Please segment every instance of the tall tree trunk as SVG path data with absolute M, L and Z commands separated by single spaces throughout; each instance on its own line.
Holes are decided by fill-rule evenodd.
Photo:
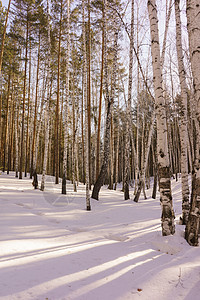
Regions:
M 43 167 L 41 183 L 41 190 L 44 191 L 45 185 L 45 177 L 47 168 L 48 156 L 49 139 L 50 123 L 50 74 L 51 54 L 51 49 L 50 30 L 50 14 L 49 1 L 47 0 L 47 41 L 48 45 L 47 62 L 47 76 L 46 80 L 47 92 L 46 107 L 45 122 L 45 126 L 44 145 L 44 150 Z
M 88 12 L 87 32 L 86 38 L 87 37 L 86 41 L 87 49 L 87 92 L 87 107 L 88 129 L 88 154 L 89 172 L 89 185 L 91 189 L 91 39 L 90 16 L 90 0 L 88 0 L 87 6 Z
M 75 87 L 73 83 L 72 90 L 73 88 L 72 97 L 72 179 L 74 190 L 74 192 L 77 192 L 77 189 L 75 177 L 75 173 L 76 157 L 75 149 L 76 137 L 76 130 L 75 113 Z M 74 78 L 73 77 L 73 82 L 74 82 Z M 72 76 L 74 77 L 76 76 Z
M 56 124 L 55 129 L 55 184 L 59 184 L 59 144 L 60 139 L 59 134 L 59 113 L 60 95 L 60 68 L 61 50 L 61 45 L 62 27 L 62 12 L 63 6 L 62 8 L 63 3 L 61 1 L 61 9 L 59 27 L 59 31 L 58 50 L 58 60 L 57 79 L 57 94 L 56 109 L 55 120 Z
M 103 89 L 103 75 L 104 57 L 104 27 L 102 27 L 102 45 L 101 62 L 101 72 L 100 87 L 100 91 L 99 108 L 98 122 L 97 137 L 97 145 L 96 162 L 96 181 L 97 179 L 99 174 L 100 164 L 100 138 L 101 120 L 102 103 Z M 104 10 L 102 12 L 104 15 Z
M 45 81 L 45 77 L 44 79 L 43 77 L 42 98 L 40 106 L 40 110 L 38 124 L 36 134 L 35 146 L 35 150 L 33 156 L 33 174 L 34 178 L 33 183 L 32 183 L 36 190 L 38 187 L 37 170 L 37 169 L 38 151 L 40 147 L 39 146 L 39 141 L 41 128 L 42 124 L 43 110 L 44 105 L 45 89 L 46 91 L 45 87 L 47 86 Z M 45 75 L 45 70 L 44 72 L 44 77 Z
M 180 114 L 181 120 L 180 132 L 181 152 L 181 169 L 182 191 L 182 221 L 184 225 L 186 225 L 188 218 L 190 206 L 189 201 L 189 194 L 188 173 L 188 169 L 187 140 L 188 133 L 187 128 L 187 88 L 185 74 L 185 70 L 183 61 L 184 57 L 183 58 L 182 41 L 181 27 L 180 12 L 180 7 L 179 9 L 180 0 L 175 0 L 175 6 L 176 28 L 176 44 L 178 63 L 179 76 L 181 88 L 181 110 Z
M 82 141 L 82 181 L 85 186 L 85 150 L 84 133 L 84 92 L 83 79 L 84 75 L 83 74 L 83 70 L 82 73 L 82 99 L 81 110 L 82 108 L 81 115 L 81 125 Z
M 29 125 L 30 109 L 30 98 L 31 82 L 31 42 L 30 40 L 29 51 L 29 77 L 28 94 L 28 107 L 27 118 L 27 122 L 26 139 L 26 150 L 25 167 L 25 177 L 27 177 L 28 158 L 28 152 L 29 136 Z
M 155 115 L 155 111 L 152 115 L 151 119 L 151 123 L 149 131 L 147 145 L 150 147 L 145 147 L 144 166 L 141 171 L 137 192 L 135 192 L 134 202 L 138 202 L 142 189 L 142 187 L 144 192 L 144 185 L 145 175 L 148 159 L 149 152 L 150 148 L 153 131 Z M 168 8 L 168 13 L 166 13 L 166 21 L 164 37 L 163 44 L 162 55 L 160 60 L 161 74 L 164 62 L 165 53 L 166 45 L 166 41 L 170 18 L 172 5 L 171 4 L 171 0 L 170 0 L 169 9 Z M 153 101 L 155 102 L 155 100 L 152 96 L 149 90 L 149 88 L 147 82 L 144 77 L 140 63 L 139 58 L 139 57 L 136 53 L 136 55 L 138 62 L 139 67 L 144 81 L 147 89 Z M 154 1 L 153 1 L 154 3 L 156 2 Z M 167 7 L 166 10 L 167 12 Z M 134 51 L 135 53 L 135 48 Z
M 113 171 L 114 155 L 114 129 L 113 114 L 113 110 L 111 113 L 111 126 L 110 131 L 111 129 L 110 136 L 111 134 L 110 139 L 110 151 L 109 168 L 109 185 L 108 187 L 111 191 L 113 188 Z
M 13 136 L 14 118 L 14 106 L 15 106 L 13 94 L 14 94 L 14 79 L 13 77 L 12 84 L 11 94 L 10 109 L 9 126 L 9 130 L 8 147 L 8 153 L 7 170 L 7 174 L 9 174 L 9 172 L 11 169 L 12 150 L 13 142 Z
M 68 113 L 69 93 L 69 78 L 70 74 L 69 69 L 70 47 L 70 23 L 70 0 L 67 0 L 67 43 L 66 62 L 66 98 L 64 104 L 64 145 L 63 164 L 63 170 L 62 189 L 62 194 L 66 194 L 66 186 L 67 168 L 67 146 L 68 126 Z
M 110 143 L 110 133 L 111 119 L 111 115 L 114 99 L 115 87 L 116 83 L 117 61 L 117 50 L 118 34 L 118 30 L 116 22 L 116 18 L 114 18 L 114 48 L 113 46 L 114 55 L 112 73 L 112 88 L 111 93 L 109 93 L 108 84 L 108 72 L 107 49 L 107 0 L 104 0 L 104 17 L 103 21 L 104 31 L 104 61 L 105 83 L 105 89 L 107 109 L 106 114 L 105 136 L 104 137 L 104 153 L 103 162 L 101 168 L 100 173 L 97 179 L 92 192 L 92 198 L 98 200 L 99 196 L 99 193 L 100 189 L 104 182 L 107 171 L 109 161 Z
M 38 99 L 38 92 L 39 78 L 40 60 L 40 32 L 39 30 L 39 34 L 38 51 L 37 64 L 36 81 L 35 101 L 34 117 L 33 128 L 32 144 L 31 161 L 31 165 L 30 177 L 31 179 L 34 174 L 33 173 L 33 171 L 34 156 L 35 148 L 36 130 L 37 126 L 36 121 L 37 123 L 37 117 Z
M 200 130 L 200 78 L 199 74 L 200 66 L 200 8 L 199 1 L 195 0 L 187 0 L 187 5 L 186 9 L 187 17 L 187 24 L 189 36 L 189 48 L 190 52 L 191 66 L 193 78 L 194 90 L 194 94 L 196 106 L 196 118 L 197 122 L 196 135 L 195 137 L 196 139 L 195 160 L 193 165 L 192 176 L 192 186 L 191 203 L 191 207 L 185 232 L 185 237 L 188 243 L 193 246 L 197 246 L 198 244 L 199 223 L 200 211 Z
M 153 163 L 153 167 L 154 181 L 152 194 L 152 198 L 155 199 L 156 199 L 157 186 L 158 176 L 158 167 L 157 158 L 156 143 L 156 138 L 154 143 L 154 140 L 152 144 L 152 149 Z
M 85 24 L 85 2 L 86 1 L 82 0 L 82 24 L 83 44 L 83 93 L 85 109 L 85 163 L 86 173 L 85 171 L 86 177 L 86 210 L 89 211 L 91 210 L 90 198 L 89 185 L 89 161 L 88 150 L 89 146 L 88 133 L 88 121 L 87 114 L 88 116 L 87 105 L 87 86 L 86 77 L 87 73 L 86 66 L 86 43 Z
M 15 123 L 14 129 L 15 131 L 15 177 L 18 177 L 19 154 L 19 142 L 18 131 L 19 119 L 19 115 L 20 99 L 18 99 L 18 89 L 19 81 L 17 76 L 17 83 L 14 90 L 14 96 L 16 100 L 15 101 L 15 119 L 14 117 Z
M 119 172 L 119 91 L 118 93 L 118 102 L 116 118 L 117 118 L 116 123 L 117 136 L 116 139 L 116 145 L 115 158 L 116 156 L 115 163 L 115 179 L 114 190 L 118 189 L 117 188 L 118 179 L 119 175 L 118 176 Z M 119 90 L 119 85 L 118 88 Z
M 163 95 L 162 80 L 162 76 L 160 62 L 160 52 L 159 41 L 158 28 L 157 9 L 156 5 L 155 0 L 148 0 L 148 8 L 150 24 L 151 40 L 151 46 L 153 69 L 154 84 L 155 96 L 156 114 L 157 126 L 157 151 L 158 159 L 159 177 L 160 199 L 162 211 L 162 232 L 163 236 L 174 234 L 175 230 L 174 221 L 174 215 L 172 201 L 171 186 L 170 175 L 169 156 L 168 152 L 167 131 L 165 104 Z
M 29 29 L 28 12 L 27 10 L 27 14 L 26 31 L 26 43 L 25 48 L 26 46 L 25 55 L 25 67 L 24 78 L 23 95 L 23 100 L 22 117 L 21 135 L 21 153 L 20 158 L 19 175 L 19 179 L 22 179 L 23 164 L 24 158 L 24 128 L 25 110 L 25 106 L 26 88 L 26 83 L 27 71 L 28 53 L 28 45 Z
M 132 0 L 131 3 L 131 27 L 130 38 L 129 59 L 129 70 L 128 91 L 127 112 L 126 126 L 125 145 L 125 164 L 124 185 L 124 200 L 126 200 L 130 199 L 129 193 L 130 167 L 130 136 L 129 132 L 132 131 L 132 124 L 131 119 L 132 121 L 131 112 L 131 107 L 132 87 L 132 76 L 133 62 L 133 58 L 134 34 L 134 0 Z M 133 138 L 132 141 L 134 143 Z
M 5 172 L 6 164 L 7 147 L 8 128 L 8 123 L 9 107 L 10 90 L 11 80 L 11 76 L 9 73 L 8 80 L 8 86 L 6 98 L 6 112 L 5 123 L 5 127 L 4 132 L 5 130 L 4 141 L 4 149 L 3 166 L 3 172 Z
M 136 149 L 135 166 L 135 183 L 134 194 L 136 194 L 138 183 L 139 165 L 139 123 L 140 105 L 140 97 L 139 93 L 140 89 L 140 74 L 139 63 L 137 63 L 137 109 L 136 126 Z M 139 14 L 139 7 L 138 5 L 137 12 L 137 50 L 137 55 L 139 58 L 139 37 L 138 39 L 139 33 L 139 22 L 138 18 Z

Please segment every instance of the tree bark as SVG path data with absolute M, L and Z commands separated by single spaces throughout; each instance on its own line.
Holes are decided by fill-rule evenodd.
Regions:
M 181 122 L 180 131 L 181 153 L 181 170 L 182 192 L 182 222 L 185 226 L 187 223 L 190 207 L 189 200 L 189 194 L 188 173 L 188 169 L 187 140 L 188 133 L 187 128 L 187 88 L 185 74 L 185 70 L 183 60 L 184 60 L 182 46 L 181 22 L 180 15 L 180 10 L 179 6 L 180 4 L 180 0 L 176 0 L 175 3 L 176 30 L 176 44 L 178 63 L 179 78 L 181 87 L 181 109 L 180 114 Z
M 87 63 L 87 111 L 88 125 L 87 123 L 88 129 L 88 153 L 89 173 L 89 186 L 91 189 L 91 37 L 90 18 L 90 0 L 88 0 L 87 3 L 88 16 L 87 27 L 86 43 L 87 49 L 87 57 L 86 55 Z
M 45 121 L 45 127 L 44 146 L 44 150 L 43 167 L 41 183 L 41 190 L 44 191 L 45 183 L 45 178 L 47 167 L 48 152 L 49 142 L 50 121 L 50 73 L 51 53 L 51 49 L 50 30 L 50 16 L 49 5 L 49 1 L 47 0 L 47 36 L 48 34 L 47 41 L 48 45 L 47 62 L 47 77 L 46 81 L 47 91 L 46 110 Z
M 100 164 L 100 138 L 101 120 L 102 103 L 103 89 L 103 75 L 104 57 L 104 25 L 102 28 L 102 46 L 101 63 L 101 72 L 100 87 L 100 91 L 99 108 L 98 122 L 97 137 L 97 145 L 96 162 L 96 181 L 97 179 L 99 174 Z M 104 14 L 103 9 L 102 7 L 102 14 Z
M 162 211 L 162 232 L 163 236 L 174 234 L 175 230 L 174 221 L 174 215 L 172 203 L 171 184 L 170 175 L 169 156 L 168 152 L 167 131 L 165 104 L 163 94 L 162 81 L 162 77 L 160 61 L 160 54 L 159 39 L 158 30 L 157 9 L 155 0 L 150 0 L 152 1 L 148 1 L 148 8 L 150 24 L 151 40 L 151 46 L 153 69 L 154 82 L 155 98 L 155 105 L 157 125 L 157 151 L 158 159 L 159 177 L 160 199 Z
M 38 98 L 38 94 L 39 76 L 40 58 L 40 31 L 39 33 L 38 51 L 37 65 L 36 82 L 35 102 L 34 116 L 33 127 L 32 147 L 31 158 L 31 165 L 30 178 L 32 178 L 33 174 L 33 166 L 34 158 L 35 146 L 36 132 L 37 124 L 36 126 L 37 118 L 37 114 Z
M 27 122 L 26 139 L 26 145 L 25 162 L 25 177 L 27 177 L 28 160 L 28 152 L 29 136 L 29 124 L 30 120 L 29 122 L 30 112 L 30 97 L 31 81 L 31 42 L 30 40 L 29 51 L 29 77 L 28 94 L 28 107 L 27 118 Z M 29 168 L 30 170 L 30 166 L 29 164 Z
M 89 161 L 88 150 L 89 146 L 88 131 L 88 120 L 87 115 L 88 117 L 87 104 L 87 88 L 86 77 L 87 73 L 86 68 L 86 43 L 85 24 L 85 0 L 82 0 L 82 24 L 83 44 L 83 93 L 85 109 L 85 163 L 86 173 L 85 171 L 86 177 L 86 210 L 89 211 L 91 210 L 90 197 L 89 186 L 90 182 L 89 175 Z
M 124 200 L 126 200 L 130 199 L 129 191 L 130 169 L 130 133 L 132 130 L 132 124 L 131 119 L 132 121 L 131 112 L 131 108 L 132 88 L 132 79 L 133 59 L 133 55 L 134 35 L 134 0 L 132 0 L 131 3 L 131 27 L 130 38 L 129 59 L 129 70 L 128 91 L 127 112 L 126 125 L 125 146 L 125 164 L 124 185 Z M 132 142 L 134 143 L 134 141 L 132 138 Z
M 193 165 L 192 176 L 192 186 L 191 203 L 191 207 L 185 232 L 185 237 L 188 243 L 193 246 L 197 246 L 198 244 L 199 223 L 200 211 L 200 151 L 199 147 L 200 139 L 200 134 L 199 130 L 200 124 L 200 78 L 199 74 L 200 66 L 200 8 L 199 1 L 195 0 L 187 0 L 186 5 L 187 23 L 189 38 L 189 45 L 191 65 L 193 80 L 194 94 L 196 106 L 196 118 L 197 122 L 196 135 L 195 137 L 196 139 L 195 160 Z
M 59 21 L 59 31 L 58 50 L 58 60 L 57 79 L 57 93 L 56 110 L 55 119 L 56 117 L 55 135 L 55 184 L 59 184 L 59 140 L 59 113 L 60 95 L 60 67 L 61 49 L 61 45 L 62 27 L 62 14 L 63 4 L 61 1 L 60 23 Z
M 70 23 L 70 0 L 67 0 L 67 43 L 66 62 L 66 98 L 64 104 L 64 145 L 63 164 L 63 170 L 62 189 L 62 194 L 66 194 L 66 186 L 67 168 L 67 146 L 68 126 L 68 113 L 69 93 L 69 75 L 70 77 L 69 67 L 70 47 Z
M 25 110 L 25 106 L 26 88 L 26 84 L 27 70 L 28 52 L 28 45 L 29 29 L 28 12 L 27 10 L 27 14 L 26 31 L 26 41 L 25 63 L 24 81 L 23 92 L 23 102 L 22 115 L 22 119 L 21 136 L 21 153 L 20 158 L 19 175 L 19 179 L 22 179 L 23 164 L 24 158 L 24 128 Z
M 114 96 L 116 80 L 116 76 L 117 54 L 117 48 L 118 34 L 118 30 L 116 24 L 116 18 L 114 18 L 114 48 L 113 46 L 114 55 L 112 73 L 112 88 L 111 93 L 109 93 L 108 84 L 108 73 L 107 50 L 107 0 L 104 0 L 104 17 L 103 21 L 104 31 L 104 62 L 105 82 L 106 104 L 107 104 L 106 119 L 105 132 L 104 143 L 104 147 L 103 162 L 101 168 L 100 173 L 97 179 L 92 192 L 92 198 L 98 200 L 99 196 L 99 192 L 104 182 L 107 171 L 109 159 L 110 145 L 110 134 L 111 118 L 111 114 L 114 100 Z

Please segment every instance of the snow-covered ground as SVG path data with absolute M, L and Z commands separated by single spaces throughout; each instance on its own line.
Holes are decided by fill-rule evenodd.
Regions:
M 100 193 L 100 201 L 91 200 L 92 212 L 85 211 L 85 189 L 84 185 L 79 185 L 77 194 L 72 191 L 72 185 L 68 184 L 68 191 L 66 196 L 60 194 L 61 184 L 55 185 L 52 177 L 47 177 L 46 191 L 34 190 L 30 179 L 17 180 L 12 171 L 9 175 L 1 173 L 0 180 L 0 300 L 65 300 L 75 299 L 96 300 L 126 300 L 130 299 L 153 300 L 183 299 L 192 300 L 200 299 L 200 247 L 190 247 L 184 239 L 184 226 L 178 225 L 178 221 L 181 213 L 181 193 L 180 182 L 172 181 L 174 208 L 176 215 L 176 235 L 167 237 L 161 237 L 159 193 L 156 200 L 151 198 L 151 190 L 147 190 L 148 199 L 144 200 L 142 194 L 140 201 L 136 204 L 132 200 L 124 201 L 121 190 L 111 191 L 103 187 Z

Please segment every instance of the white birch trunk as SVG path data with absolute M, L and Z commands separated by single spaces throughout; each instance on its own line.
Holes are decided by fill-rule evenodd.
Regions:
M 172 0 L 170 0 L 168 12 L 167 11 L 167 4 L 166 7 L 166 18 L 165 31 L 164 33 L 163 44 L 161 58 L 161 68 L 163 68 L 165 56 L 166 44 L 167 38 L 167 34 L 169 26 L 169 24 L 172 8 Z
M 145 148 L 145 154 L 144 159 L 146 163 L 144 161 L 144 168 L 142 168 L 139 180 L 137 191 L 136 192 L 136 187 L 137 183 L 136 182 L 135 188 L 134 195 L 135 193 L 134 202 L 138 202 L 140 196 L 141 190 L 144 185 L 145 176 L 148 159 L 150 148 Z M 166 20 L 164 36 L 163 42 L 162 55 L 160 60 L 161 66 L 161 73 L 164 63 L 165 54 L 166 48 L 166 43 L 167 35 L 171 13 L 172 7 L 172 0 L 170 0 L 168 12 L 167 14 L 167 6 L 166 9 Z M 151 119 L 150 127 L 148 135 L 148 139 L 147 144 L 150 147 L 152 138 L 154 124 L 155 118 L 155 112 L 154 112 Z M 142 74 L 143 75 L 139 59 L 139 54 L 137 53 L 138 66 Z M 139 169 L 137 165 L 138 163 L 138 157 L 136 157 L 136 165 L 137 169 L 136 174 L 138 176 Z M 138 156 L 138 142 L 136 139 L 136 143 L 137 150 L 136 152 Z M 146 82 L 146 86 L 149 92 L 149 88 Z M 137 132 L 139 127 L 139 123 L 138 122 L 137 130 Z M 144 197 L 145 195 L 145 190 L 144 192 Z M 152 96 L 153 101 L 155 101 L 153 98 Z M 137 114 L 139 113 L 137 110 Z M 143 78 L 144 80 L 144 75 Z M 137 138 L 138 140 L 138 135 Z M 136 179 L 137 181 L 137 176 Z
M 180 131 L 181 153 L 181 169 L 182 191 L 182 220 L 184 225 L 187 223 L 190 205 L 189 204 L 189 195 L 188 172 L 188 167 L 187 142 L 187 138 L 188 134 L 187 129 L 187 88 L 185 74 L 185 70 L 183 61 L 182 40 L 181 28 L 180 11 L 179 5 L 181 0 L 176 0 L 175 3 L 176 30 L 176 45 L 178 62 L 178 66 L 179 76 L 181 88 L 181 115 L 180 113 L 181 121 Z
M 192 176 L 192 186 L 191 205 L 191 209 L 189 214 L 188 221 L 186 227 L 185 235 L 186 239 L 190 245 L 194 246 L 198 246 L 199 221 L 200 209 L 200 149 L 199 151 L 200 135 L 199 129 L 200 121 L 200 77 L 199 73 L 200 67 L 200 5 L 199 0 L 187 0 L 187 5 L 186 9 L 187 17 L 187 22 L 189 38 L 189 45 L 191 65 L 192 72 L 193 78 L 194 94 L 196 106 L 196 116 L 197 124 L 195 140 L 196 139 L 195 159 L 193 167 Z
M 130 133 L 132 130 L 131 106 L 132 88 L 132 78 L 133 62 L 133 58 L 134 34 L 134 0 L 132 0 L 131 3 L 131 27 L 130 38 L 129 59 L 129 70 L 128 91 L 127 112 L 126 124 L 125 145 L 125 164 L 124 185 L 124 200 L 126 200 L 130 199 L 129 191 L 130 163 L 130 138 L 131 134 Z M 134 139 L 132 139 L 132 143 L 134 143 Z
M 168 152 L 167 131 L 165 104 L 163 94 L 162 81 L 162 77 L 160 59 L 160 54 L 159 39 L 158 30 L 157 9 L 155 0 L 148 0 L 148 10 L 150 23 L 151 43 L 152 60 L 153 68 L 154 85 L 155 95 L 155 105 L 157 125 L 157 151 L 158 159 L 159 177 L 160 199 L 162 211 L 162 232 L 163 236 L 174 234 L 175 230 L 174 221 L 174 215 L 172 203 L 171 184 L 170 175 L 169 156 Z

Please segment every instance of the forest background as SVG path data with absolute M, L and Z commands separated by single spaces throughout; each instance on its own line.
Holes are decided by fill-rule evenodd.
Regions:
M 108 189 L 116 189 L 118 182 L 123 182 L 124 200 L 130 199 L 129 186 L 134 186 L 134 201 L 138 202 L 142 190 L 145 196 L 145 188 L 149 188 L 150 176 L 154 177 L 153 198 L 159 181 L 160 198 L 162 213 L 162 229 L 163 235 L 175 234 L 174 221 L 173 200 L 171 194 L 171 177 L 181 173 L 182 185 L 182 223 L 187 226 L 185 236 L 189 244 L 198 246 L 200 189 L 199 158 L 199 125 L 200 117 L 199 82 L 198 68 L 200 63 L 199 54 L 199 38 L 200 18 L 198 1 L 159 1 L 157 7 L 155 1 L 71 1 L 45 1 L 18 0 L 9 2 L 8 11 L 1 5 L 1 79 L 0 128 L 1 144 L 0 165 L 3 171 L 15 170 L 20 179 L 30 173 L 34 187 L 38 187 L 37 173 L 43 174 L 40 189 L 45 190 L 45 174 L 55 175 L 55 184 L 62 178 L 62 193 L 66 195 L 66 179 L 71 179 L 75 192 L 79 181 L 86 184 L 86 209 L 90 210 L 90 190 L 93 185 L 92 198 L 99 200 L 99 192 L 103 184 L 108 184 Z M 188 173 L 192 173 L 192 192 L 190 197 Z M 4 36 L 7 17 L 9 22 Z

